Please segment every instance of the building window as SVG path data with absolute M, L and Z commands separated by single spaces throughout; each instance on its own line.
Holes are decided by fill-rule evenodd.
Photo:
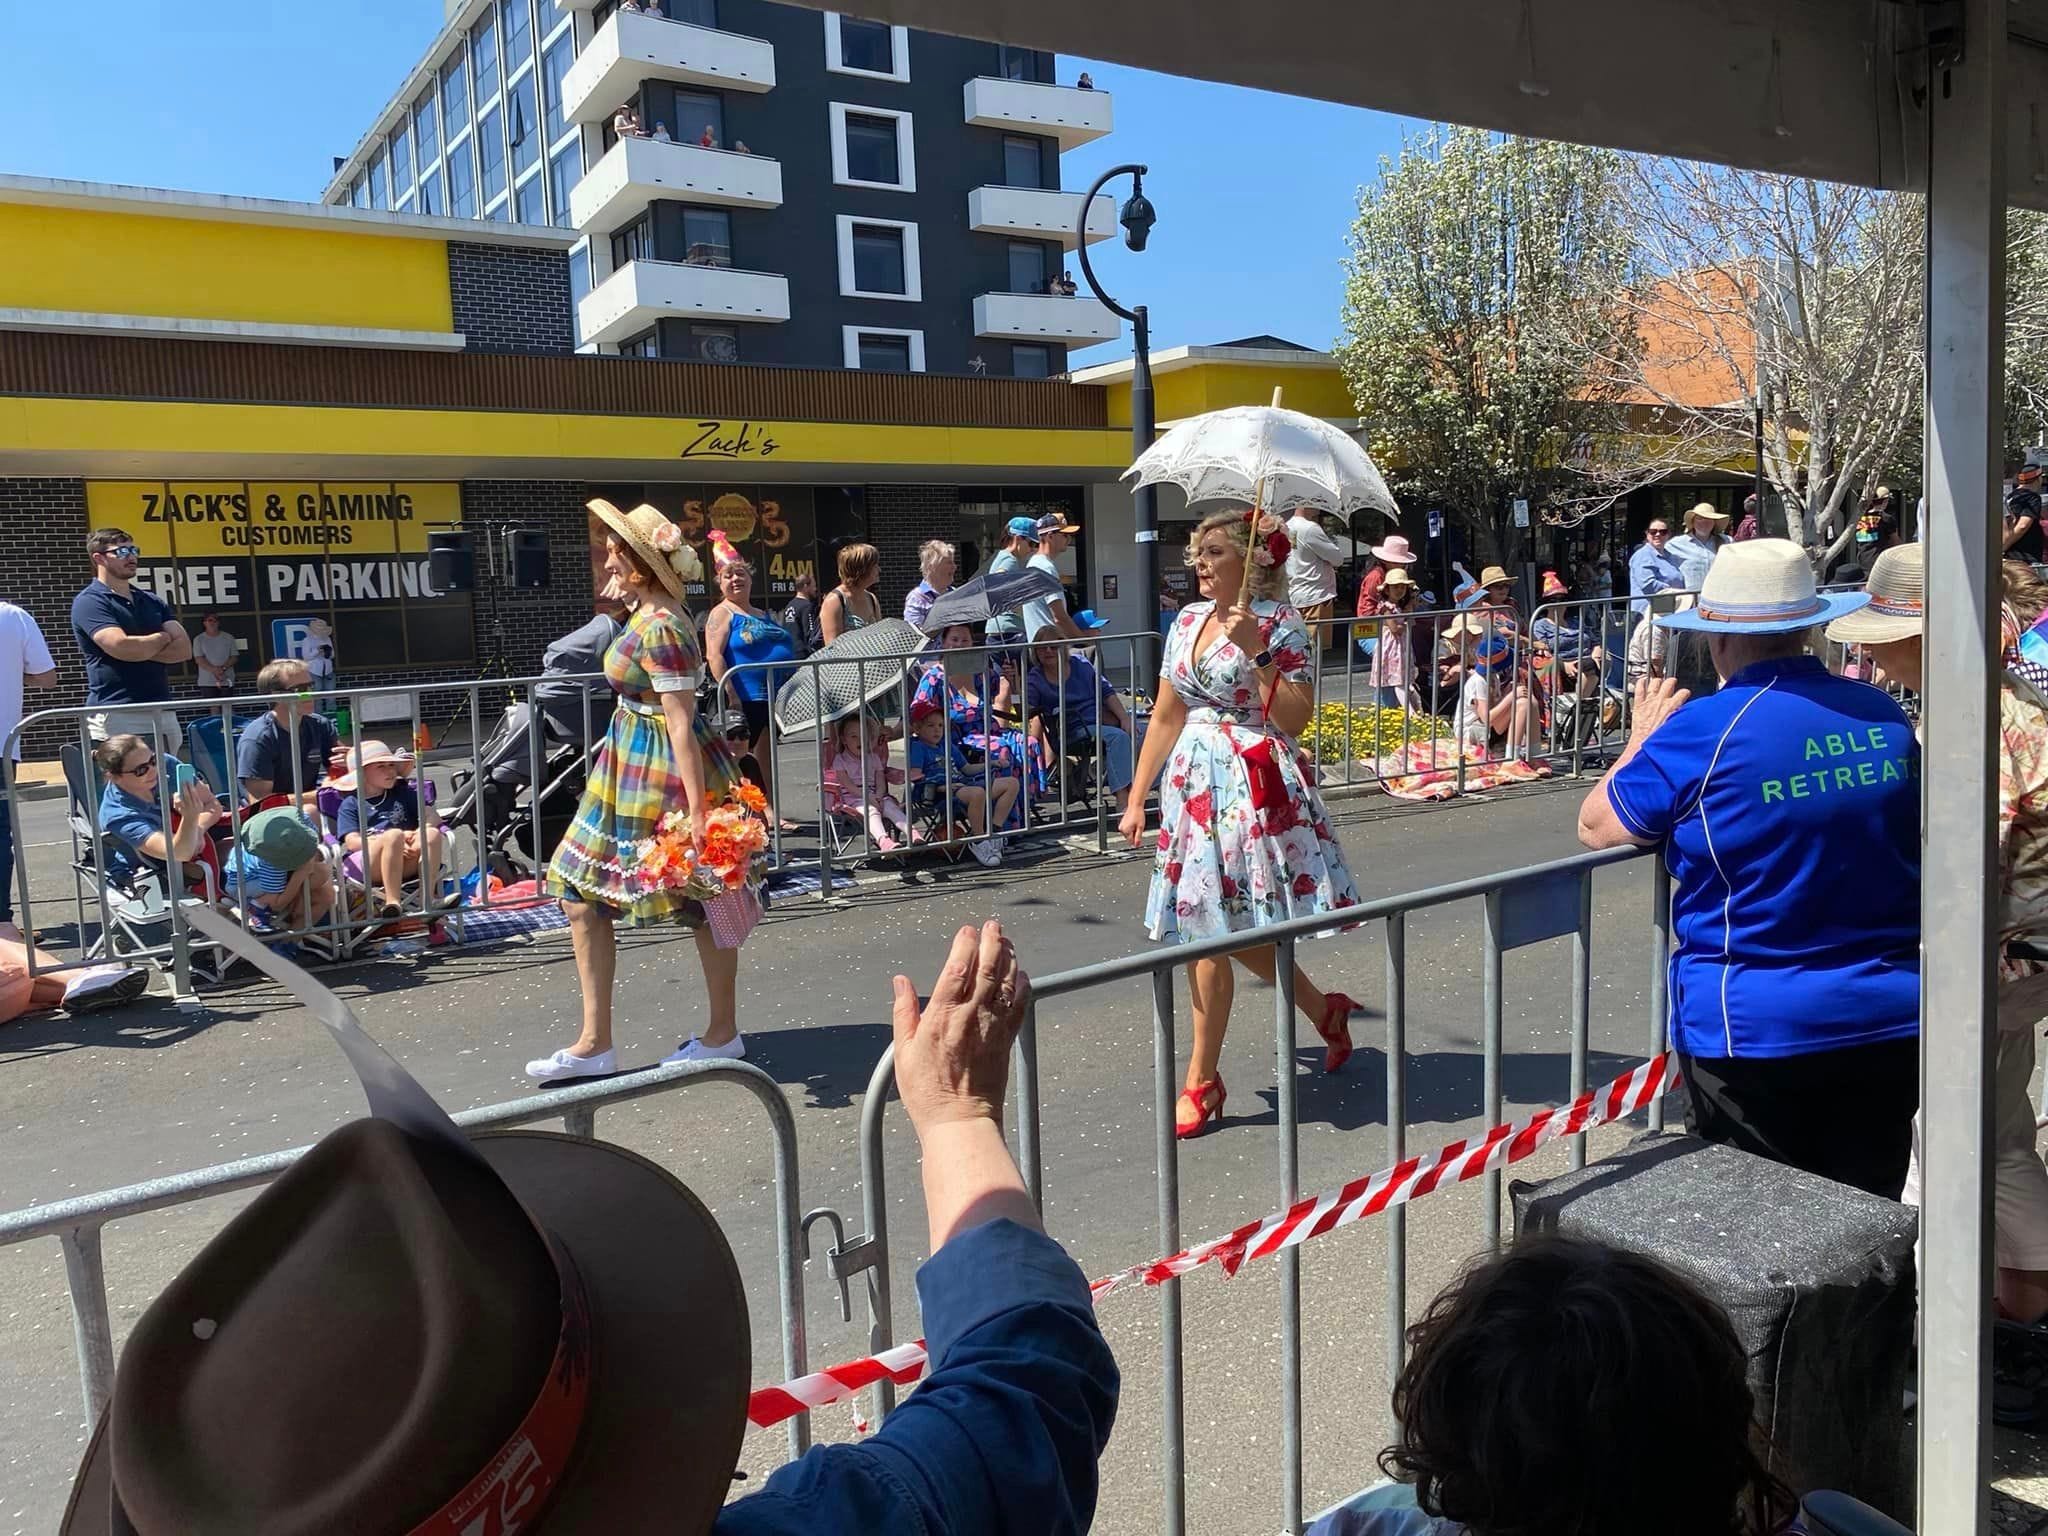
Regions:
M 389 145 L 392 185 L 394 200 L 411 189 L 415 179 L 413 167 L 410 134 L 402 125 L 390 138 Z
M 998 44 L 997 74 L 1002 78 L 1025 82 L 1041 83 L 1039 55 L 1036 51 Z
M 501 194 L 506 189 L 506 169 L 502 111 L 494 107 L 479 117 L 476 133 L 477 149 L 482 173 L 484 196 L 487 203 Z
M 382 210 L 388 206 L 386 194 L 386 169 L 384 157 L 380 155 L 371 162 L 369 169 L 369 206 Z
M 507 129 L 511 144 L 514 174 L 518 175 L 538 163 L 542 148 L 540 129 L 534 101 L 535 81 L 533 73 L 529 72 L 510 88 L 507 105 Z
M 470 218 L 476 216 L 477 204 L 474 163 L 471 142 L 465 142 L 452 146 L 447 153 L 450 199 L 450 211 L 455 217 Z
M 437 216 L 443 212 L 440 190 L 440 172 L 438 165 L 421 173 L 418 185 L 418 212 L 424 215 Z
M 713 146 L 722 146 L 725 142 L 723 126 L 723 98 L 715 93 L 679 89 L 674 94 L 675 122 L 670 124 L 672 136 L 678 143 L 700 144 L 708 128 Z
M 571 297 L 571 316 L 577 345 L 581 346 L 580 304 L 591 292 L 591 257 L 589 245 L 587 241 L 577 244 L 569 256 L 569 274 Z
M 488 12 L 471 34 L 471 53 L 474 64 L 475 97 L 479 105 L 490 102 L 499 92 L 499 81 L 497 34 L 492 16 Z
M 510 222 L 511 216 L 511 205 L 509 196 L 501 196 L 497 201 L 490 205 L 486 212 L 486 218 L 492 221 L 503 222 Z
M 1022 188 L 1041 188 L 1043 184 L 1043 165 L 1042 142 L 1035 137 L 1016 135 L 1004 135 L 1003 142 L 1004 185 Z
M 508 72 L 516 70 L 532 56 L 531 13 L 528 0 L 503 0 L 502 6 L 504 43 Z
M 439 122 L 431 91 L 416 103 L 413 113 L 413 119 L 418 158 L 424 175 L 424 167 L 439 156 Z
M 548 223 L 542 175 L 535 171 L 516 190 L 518 222 L 525 224 L 542 225 Z
M 845 367 L 866 371 L 905 373 L 925 371 L 924 335 L 921 330 L 881 329 L 846 325 L 842 330 Z
M 707 28 L 718 28 L 716 0 L 669 0 L 668 11 L 672 20 Z
M 441 72 L 441 96 L 442 116 L 445 135 L 451 141 L 469 125 L 469 98 L 465 52 L 459 45 Z
M 687 206 L 682 209 L 685 262 L 690 265 L 729 267 L 733 264 L 730 218 L 727 210 Z
M 352 205 L 358 208 L 365 208 L 369 206 L 366 177 L 359 176 L 354 183 L 351 192 L 350 200 Z
M 619 343 L 618 352 L 620 356 L 648 359 L 656 359 L 659 355 L 656 329 L 650 329 Z
M 578 138 L 571 140 L 550 162 L 549 172 L 554 210 L 554 224 L 565 227 L 572 227 L 571 198 L 574 189 L 581 177 L 581 142 Z
M 616 232 L 611 237 L 612 267 L 614 271 L 620 270 L 630 262 L 653 258 L 653 248 L 650 219 L 644 214 L 640 219 Z
M 839 184 L 916 191 L 913 121 L 910 114 L 833 102 L 829 106 L 834 181 Z
M 856 219 L 848 215 L 837 215 L 837 227 L 841 296 L 919 301 L 922 297 L 917 225 L 905 222 Z
M 827 12 L 825 16 L 826 67 L 832 72 L 863 75 L 901 82 L 909 80 L 908 35 L 906 28 Z
M 1046 245 L 1038 242 L 1014 240 L 1008 242 L 1008 292 L 1023 294 L 1044 293 L 1047 289 L 1048 265 Z
M 565 117 L 563 80 L 575 57 L 573 29 L 559 36 L 545 53 L 542 65 L 544 106 L 549 144 L 557 143 L 572 126 Z
M 692 324 L 688 327 L 689 357 L 698 361 L 718 363 L 737 363 L 740 359 L 738 334 L 733 328 Z
M 1041 344 L 1017 343 L 1012 346 L 1012 375 L 1018 378 L 1041 379 L 1051 378 L 1053 372 L 1050 346 Z

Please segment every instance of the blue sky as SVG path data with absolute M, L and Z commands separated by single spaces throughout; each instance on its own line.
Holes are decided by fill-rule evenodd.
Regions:
M 123 0 L 101 30 L 80 31 L 77 9 L 53 4 L 8 6 L 6 57 L 0 63 L 0 171 L 281 198 L 318 199 L 334 155 L 346 154 L 439 29 L 441 0 L 365 0 L 194 4 L 189 0 Z M 1063 59 L 1063 81 L 1085 66 L 1116 99 L 1116 132 L 1064 157 L 1064 185 L 1078 191 L 1109 165 L 1139 160 L 1153 167 L 1146 186 L 1161 218 L 1147 252 L 1134 256 L 1118 244 L 1095 246 L 1098 274 L 1121 301 L 1150 305 L 1155 348 L 1269 332 L 1320 347 L 1334 339 L 1341 292 L 1340 259 L 1358 184 L 1373 177 L 1380 156 L 1397 150 L 1404 122 L 1386 114 Z M 1077 355 L 1077 365 L 1108 361 L 1129 350 L 1105 345 Z

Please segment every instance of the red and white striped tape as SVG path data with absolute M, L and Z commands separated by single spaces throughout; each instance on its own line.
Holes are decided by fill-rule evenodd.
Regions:
M 1668 1052 L 1561 1107 L 1546 1108 L 1518 1124 L 1495 1126 L 1477 1138 L 1460 1140 L 1297 1203 L 1287 1210 L 1247 1224 L 1226 1235 L 1091 1282 L 1092 1299 L 1134 1282 L 1153 1286 L 1213 1262 L 1232 1277 L 1243 1264 L 1417 1199 L 1447 1185 L 1466 1181 L 1528 1157 L 1541 1146 L 1616 1121 L 1649 1105 L 1672 1086 L 1678 1074 Z M 756 1427 L 768 1427 L 801 1412 L 840 1401 L 885 1378 L 904 1386 L 920 1378 L 927 1362 L 923 1339 L 752 1392 L 748 1417 Z

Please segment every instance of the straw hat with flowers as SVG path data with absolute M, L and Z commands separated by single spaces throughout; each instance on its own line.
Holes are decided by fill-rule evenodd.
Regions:
M 679 604 L 685 600 L 687 584 L 704 578 L 700 557 L 683 537 L 679 527 L 655 508 L 644 503 L 625 513 L 600 497 L 587 503 L 589 509 L 610 529 L 657 578 Z

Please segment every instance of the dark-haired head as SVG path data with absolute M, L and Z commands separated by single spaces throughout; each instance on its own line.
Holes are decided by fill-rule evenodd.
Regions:
M 1411 1354 L 1393 1392 L 1400 1439 L 1379 1456 L 1383 1471 L 1412 1484 L 1425 1512 L 1462 1523 L 1473 1536 L 1636 1536 L 1652 1527 L 1662 1536 L 1764 1536 L 1781 1531 L 1796 1507 L 1760 1455 L 1743 1350 L 1721 1308 L 1684 1278 L 1648 1257 L 1577 1239 L 1532 1236 L 1471 1269 L 1438 1296 L 1410 1334 Z

